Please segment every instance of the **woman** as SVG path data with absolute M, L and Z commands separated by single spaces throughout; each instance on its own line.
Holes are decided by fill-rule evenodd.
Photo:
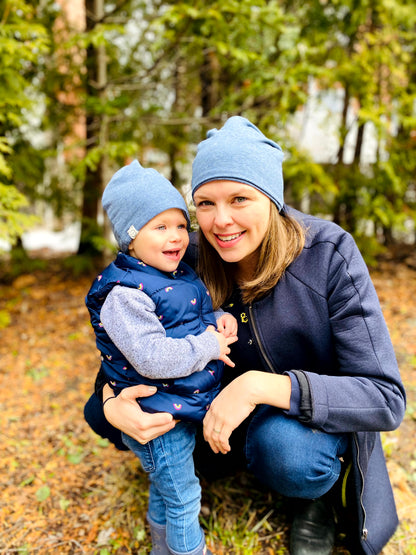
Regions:
M 340 487 L 344 487 L 342 499 L 347 499 L 351 530 L 349 540 L 352 553 L 379 553 L 397 527 L 397 516 L 378 432 L 398 428 L 404 414 L 405 395 L 390 339 L 368 271 L 351 236 L 333 223 L 308 216 L 287 207 L 283 202 L 282 151 L 278 145 L 264 136 L 252 123 L 242 117 L 231 117 L 220 130 L 212 130 L 200 145 L 193 166 L 192 189 L 200 231 L 199 238 L 188 251 L 188 260 L 198 257 L 198 268 L 211 293 L 214 308 L 221 305 L 239 320 L 239 341 L 233 345 L 231 355 L 236 369 L 227 371 L 222 391 L 213 402 L 204 420 L 203 433 L 214 454 L 209 457 L 202 441 L 195 450 L 196 465 L 206 469 L 232 467 L 236 450 L 243 449 L 247 468 L 269 488 L 299 501 L 291 532 L 291 555 L 323 555 L 332 553 L 335 530 L 331 506 L 338 503 Z M 138 410 L 135 397 L 149 395 L 144 389 L 127 390 L 106 409 L 106 418 L 115 426 L 144 443 L 176 425 L 167 414 L 145 415 Z M 104 401 L 109 392 L 106 385 L 103 391 Z

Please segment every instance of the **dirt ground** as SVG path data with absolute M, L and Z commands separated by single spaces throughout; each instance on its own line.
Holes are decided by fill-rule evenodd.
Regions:
M 0 284 L 0 438 L 1 451 L 0 466 L 0 554 L 110 554 L 146 553 L 150 543 L 144 519 L 147 491 L 146 481 L 138 469 L 136 459 L 129 453 L 120 453 L 92 433 L 83 420 L 83 406 L 91 391 L 99 362 L 84 300 L 91 281 L 91 277 L 73 278 L 58 261 L 50 264 L 47 269 L 20 276 L 11 283 Z M 385 261 L 372 275 L 391 335 L 408 395 L 408 405 L 405 420 L 397 431 L 382 436 L 400 519 L 400 527 L 382 555 L 416 555 L 416 268 Z M 239 499 L 240 491 L 220 489 L 204 510 L 211 547 L 218 553 L 286 553 L 286 527 L 256 502 Z M 242 547 L 238 550 L 218 548 L 233 511 L 238 512 L 229 542 L 237 545 L 236 530 L 240 525 Z

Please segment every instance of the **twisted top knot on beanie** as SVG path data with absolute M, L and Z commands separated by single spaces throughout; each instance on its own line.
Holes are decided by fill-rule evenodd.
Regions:
M 277 206 L 280 212 L 284 204 L 283 191 L 283 177 L 282 170 L 283 152 L 279 145 L 265 136 L 255 125 L 245 118 L 238 116 L 230 117 L 221 129 L 213 129 L 207 132 L 207 138 L 198 145 L 197 153 L 192 166 L 192 195 L 203 184 L 216 180 L 227 180 L 240 182 L 254 187 L 270 198 Z
M 135 159 L 132 163 L 119 169 L 113 176 L 104 191 L 102 198 L 103 207 L 109 218 L 118 246 L 122 252 L 127 252 L 131 240 L 135 238 L 142 227 L 148 223 L 154 217 L 168 209 L 175 208 L 182 210 L 187 220 L 189 228 L 190 222 L 189 215 L 186 204 L 181 194 L 168 180 L 155 170 L 150 168 L 144 168 Z

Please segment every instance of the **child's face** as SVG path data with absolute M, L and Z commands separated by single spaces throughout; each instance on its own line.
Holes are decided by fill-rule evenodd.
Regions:
M 130 255 L 159 270 L 166 272 L 171 272 L 175 270 L 183 256 L 189 243 L 189 237 L 187 229 L 187 221 L 182 211 L 176 208 L 172 208 L 161 213 L 155 217 L 142 227 L 135 239 L 130 242 L 129 249 Z

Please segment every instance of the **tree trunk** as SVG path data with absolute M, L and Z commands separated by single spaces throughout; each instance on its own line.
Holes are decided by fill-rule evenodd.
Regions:
M 337 156 L 338 165 L 343 163 L 343 159 L 345 144 L 345 140 L 348 132 L 347 125 L 347 118 L 348 110 L 350 99 L 348 83 L 346 83 L 344 89 L 344 101 L 342 115 L 342 119 L 340 127 L 340 144 Z
M 355 148 L 354 155 L 354 165 L 355 163 L 358 167 L 359 166 L 361 159 L 361 153 L 363 145 L 363 141 L 365 124 L 361 123 L 358 128 Z
M 83 199 L 81 221 L 81 235 L 78 254 L 86 255 L 96 258 L 101 258 L 102 254 L 101 249 L 97 247 L 95 238 L 103 236 L 97 221 L 98 213 L 98 206 L 105 183 L 106 175 L 106 160 L 102 156 L 96 167 L 87 167 L 85 177 L 83 191 Z M 96 47 L 90 45 L 87 49 L 86 64 L 87 73 L 86 84 L 86 98 L 91 99 L 95 97 L 98 101 L 104 95 L 107 80 L 105 46 Z M 96 147 L 104 145 L 107 140 L 107 122 L 101 119 L 87 103 L 86 108 L 86 154 Z M 86 14 L 86 27 L 88 33 L 104 18 L 104 0 L 85 0 Z
M 218 83 L 220 67 L 219 66 L 215 51 L 209 50 L 203 53 L 204 58 L 200 70 L 201 96 L 201 100 L 202 116 L 205 117 L 209 115 L 210 111 L 214 108 L 218 101 L 219 91 Z

